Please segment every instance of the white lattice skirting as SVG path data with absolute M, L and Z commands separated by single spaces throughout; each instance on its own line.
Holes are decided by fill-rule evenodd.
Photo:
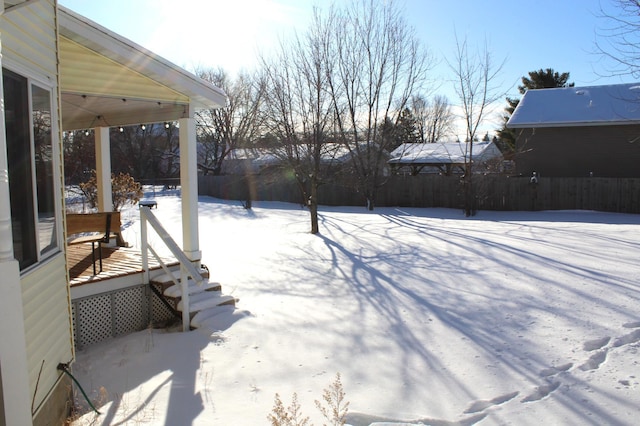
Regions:
M 79 349 L 113 337 L 145 329 L 151 324 L 165 321 L 172 318 L 172 312 L 158 300 L 147 284 L 135 286 L 78 299 L 72 301 L 72 309 L 73 329 L 75 346 Z

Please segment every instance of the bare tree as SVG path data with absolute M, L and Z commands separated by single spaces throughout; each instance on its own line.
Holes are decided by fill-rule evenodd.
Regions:
M 91 170 L 95 168 L 96 161 L 95 158 L 95 148 L 92 134 L 86 135 L 84 131 L 72 131 L 63 133 L 63 149 L 64 161 L 65 183 L 67 185 L 80 183 L 89 179 Z
M 378 133 L 387 120 L 396 125 L 401 113 L 407 106 L 411 94 L 421 90 L 426 80 L 426 74 L 431 64 L 430 56 L 401 15 L 394 1 L 379 2 L 374 0 L 355 1 L 343 9 L 336 10 L 332 20 L 331 43 L 327 45 L 327 82 L 333 104 L 337 136 L 350 153 L 353 173 L 357 180 L 354 184 L 364 196 L 369 210 L 374 208 L 376 191 L 385 179 L 386 153 L 390 138 L 384 138 Z
M 156 177 L 177 178 L 179 177 L 180 167 L 179 160 L 180 156 L 179 151 L 179 131 L 174 122 L 165 122 L 163 125 L 165 137 L 164 142 L 161 146 L 162 148 L 159 152 L 159 156 L 158 160 L 154 166 L 157 170 L 157 174 Z
M 211 109 L 198 112 L 196 118 L 199 138 L 203 148 L 200 154 L 199 168 L 206 174 L 211 173 L 218 176 L 222 171 L 222 163 L 231 150 L 247 144 L 257 137 L 261 124 L 258 119 L 258 115 L 263 89 L 258 78 L 245 72 L 241 72 L 234 78 L 222 69 L 202 69 L 195 72 L 198 76 L 210 82 L 224 90 L 228 98 L 228 103 L 225 108 Z
M 461 103 L 462 113 L 466 129 L 467 153 L 465 157 L 465 173 L 462 180 L 464 191 L 465 207 L 465 216 L 475 215 L 475 194 L 473 190 L 473 146 L 479 127 L 488 114 L 491 106 L 495 101 L 504 96 L 496 81 L 505 61 L 495 64 L 486 43 L 481 51 L 470 52 L 467 40 L 459 40 L 456 33 L 456 49 L 453 59 L 449 64 L 455 77 L 455 89 Z
M 615 12 L 606 10 L 601 5 L 599 13 L 605 24 L 597 33 L 596 46 L 597 52 L 612 61 L 613 65 L 606 73 L 613 75 L 631 75 L 635 78 L 640 77 L 640 0 L 611 0 Z
M 161 152 L 158 147 L 164 146 L 166 140 L 159 123 L 127 126 L 117 129 L 112 129 L 110 134 L 111 142 L 112 171 L 116 173 L 122 172 L 129 174 L 138 180 L 155 178 L 157 172 L 156 165 Z
M 276 135 L 281 142 L 280 146 L 271 150 L 288 168 L 293 170 L 305 204 L 309 207 L 311 222 L 311 233 L 315 234 L 319 232 L 318 217 L 318 188 L 323 182 L 323 175 L 331 165 L 324 162 L 330 159 L 327 135 L 333 115 L 333 110 L 329 94 L 326 90 L 327 68 L 328 61 L 325 56 L 331 28 L 332 15 L 323 18 L 318 8 L 314 10 L 313 20 L 306 33 L 301 36 L 297 35 L 288 42 L 282 41 L 277 55 L 272 59 L 263 58 L 265 86 L 264 109 L 265 119 L 270 133 Z
M 446 96 L 436 95 L 431 102 L 426 98 L 420 95 L 416 95 L 411 97 L 410 103 L 412 112 L 416 120 L 416 125 L 421 143 L 434 143 L 445 139 L 453 134 L 453 125 L 455 117 L 450 104 Z

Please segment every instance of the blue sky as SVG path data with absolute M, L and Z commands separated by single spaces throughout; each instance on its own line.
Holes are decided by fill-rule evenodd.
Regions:
M 578 86 L 610 84 L 632 81 L 631 77 L 607 77 L 607 64 L 594 52 L 598 29 L 606 26 L 607 22 L 601 17 L 600 7 L 612 12 L 611 0 L 400 0 L 396 0 L 416 34 L 439 61 L 432 74 L 439 83 L 437 92 L 446 95 L 454 106 L 458 102 L 451 81 L 451 73 L 445 58 L 452 59 L 455 49 L 455 34 L 461 39 L 466 38 L 471 46 L 482 47 L 486 41 L 496 64 L 505 61 L 499 80 L 506 95 L 518 97 L 517 87 L 522 76 L 533 70 L 547 68 L 571 73 L 571 80 Z M 254 68 L 258 51 L 268 49 L 293 30 L 303 31 L 310 17 L 313 6 L 327 7 L 331 1 L 273 0 L 114 0 L 105 3 L 92 0 L 59 0 L 60 4 L 93 20 L 189 70 L 199 67 L 222 67 L 232 72 Z M 495 120 L 482 127 L 488 129 L 498 127 Z M 504 101 L 496 104 L 497 113 L 504 107 Z

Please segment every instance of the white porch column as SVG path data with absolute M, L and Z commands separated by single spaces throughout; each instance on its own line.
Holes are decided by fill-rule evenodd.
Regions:
M 201 258 L 201 252 L 199 248 L 198 223 L 198 192 L 197 169 L 197 156 L 196 127 L 194 118 L 185 118 L 179 120 L 180 175 L 182 207 L 183 249 L 187 257 L 199 266 Z
M 32 425 L 25 333 L 19 264 L 14 258 L 13 247 L 7 155 L 7 146 L 5 126 L 4 93 L 1 78 L 0 81 L 0 232 L 0 291 L 1 295 L 0 300 L 0 382 L 3 406 L 0 414 L 4 413 L 4 418 L 0 418 L 0 423 L 11 425 Z M 0 15 L 4 8 L 4 2 L 0 0 Z M 0 70 L 2 64 L 0 54 Z
M 24 322 L 20 276 L 18 262 L 12 259 L 11 261 L 0 261 L 0 274 L 3 278 L 0 287 L 2 294 L 0 298 L 0 362 L 2 394 L 6 425 L 32 425 L 31 408 Z
M 95 141 L 96 173 L 97 183 L 98 211 L 103 212 L 111 212 L 113 209 L 112 195 L 111 174 L 110 146 L 109 131 L 109 127 L 100 127 L 94 129 Z

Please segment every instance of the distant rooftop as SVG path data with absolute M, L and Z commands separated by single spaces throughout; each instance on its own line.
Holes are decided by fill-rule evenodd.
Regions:
M 462 142 L 460 143 L 406 143 L 395 149 L 390 155 L 389 164 L 464 164 L 465 160 L 468 156 L 469 144 Z M 473 143 L 473 160 L 477 162 L 488 161 L 501 156 L 500 151 L 493 142 L 478 141 Z
M 562 127 L 581 126 L 640 124 L 640 83 L 629 84 L 528 90 L 522 98 L 507 124 L 508 128 Z

